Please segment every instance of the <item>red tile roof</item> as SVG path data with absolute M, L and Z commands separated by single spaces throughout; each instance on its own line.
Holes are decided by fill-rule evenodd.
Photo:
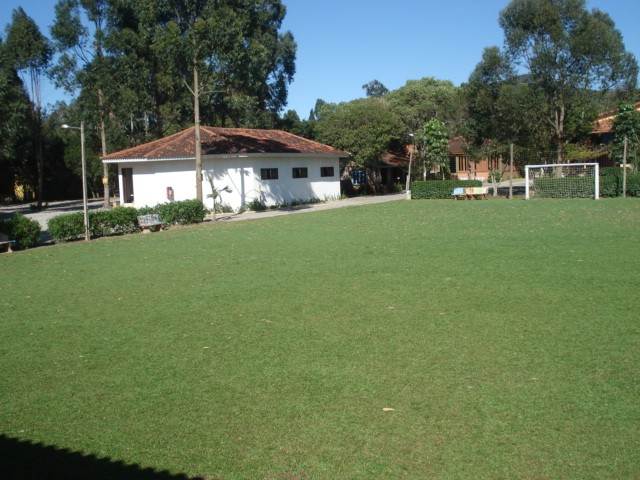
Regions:
M 201 142 L 203 155 L 246 154 L 299 154 L 348 156 L 348 154 L 331 147 L 284 131 L 274 130 L 223 128 L 201 126 Z M 195 127 L 191 127 L 182 131 L 164 138 L 104 156 L 103 160 L 159 159 L 178 158 L 195 158 Z
M 594 134 L 599 134 L 608 133 L 612 131 L 613 127 L 613 122 L 617 115 L 617 109 L 612 111 L 606 112 L 599 114 L 598 118 L 596 121 L 595 127 L 591 133 Z M 640 111 L 640 102 L 638 102 L 634 105 L 636 110 Z
M 466 155 L 465 149 L 467 146 L 466 140 L 461 135 L 450 140 L 448 146 L 448 153 L 451 155 Z

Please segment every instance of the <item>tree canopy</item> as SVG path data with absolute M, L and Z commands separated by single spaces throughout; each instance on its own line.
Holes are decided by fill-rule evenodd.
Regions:
M 389 92 L 388 88 L 383 85 L 382 83 L 377 80 L 372 81 L 367 83 L 362 86 L 365 91 L 367 97 L 380 97 L 384 95 Z
M 565 142 L 580 132 L 584 133 L 584 122 L 593 120 L 593 111 L 589 112 L 588 97 L 595 91 L 604 92 L 612 89 L 629 94 L 635 90 L 639 68 L 634 57 L 626 51 L 621 35 L 608 15 L 597 9 L 590 11 L 585 7 L 585 0 L 512 0 L 500 13 L 499 22 L 504 32 L 506 53 L 513 67 L 525 69 L 529 84 L 544 101 L 540 113 L 553 135 L 558 161 L 562 161 L 562 153 Z
M 388 101 L 379 97 L 372 97 L 334 105 L 326 105 L 320 110 L 321 119 L 317 124 L 317 139 L 323 142 L 353 154 L 355 163 L 369 169 L 378 166 L 384 153 L 404 136 L 404 126 Z
M 426 178 L 427 172 L 435 170 L 439 172 L 444 179 L 445 171 L 448 171 L 448 136 L 445 124 L 439 120 L 434 118 L 424 124 L 419 130 L 417 136 L 420 143 L 420 155 L 423 165 L 423 177 Z
M 621 104 L 613 123 L 613 131 L 614 137 L 612 145 L 612 154 L 615 159 L 619 161 L 623 161 L 625 137 L 627 141 L 627 161 L 637 169 L 640 165 L 640 113 L 634 104 Z
M 460 131 L 464 123 L 466 112 L 466 107 L 461 90 L 450 81 L 436 79 L 431 77 L 418 80 L 408 80 L 404 86 L 385 95 L 386 100 L 391 104 L 409 132 L 416 132 L 420 127 L 433 118 L 439 118 L 451 131 Z
M 36 191 L 38 204 L 41 207 L 44 197 L 44 166 L 42 132 L 41 80 L 49 64 L 52 52 L 49 40 L 43 35 L 35 22 L 19 7 L 13 11 L 11 23 L 7 28 L 6 53 L 17 71 L 24 71 L 28 73 L 30 81 L 30 90 L 32 105 L 32 127 L 35 150 L 38 183 Z

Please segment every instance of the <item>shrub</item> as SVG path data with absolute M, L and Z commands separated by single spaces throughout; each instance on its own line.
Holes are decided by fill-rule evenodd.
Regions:
M 603 167 L 598 170 L 600 171 L 599 172 L 601 177 L 605 176 L 605 177 L 609 176 L 618 177 L 622 178 L 623 172 L 622 168 L 618 167 Z
M 454 188 L 463 187 L 481 187 L 483 183 L 479 180 L 428 180 L 426 181 L 416 181 L 411 184 L 411 195 L 412 199 L 450 199 Z
M 145 206 L 137 209 L 137 216 L 139 216 L 151 214 L 155 214 L 159 213 L 154 209 L 154 207 Z
M 234 211 L 232 207 L 229 204 L 225 203 L 221 203 L 217 202 L 215 206 L 215 213 L 233 213 Z
M 202 202 L 195 200 L 191 200 L 177 201 L 159 204 L 153 207 L 143 207 L 137 211 L 137 215 L 143 215 L 153 213 L 158 214 L 162 220 L 170 224 L 179 225 L 188 225 L 203 222 L 206 215 L 207 211 Z
M 615 176 L 604 176 L 600 178 L 600 197 L 616 197 L 621 194 L 622 184 Z
M 30 219 L 19 213 L 14 213 L 10 218 L 0 221 L 0 230 L 11 240 L 16 240 L 15 249 L 25 249 L 34 247 L 38 245 L 41 233 L 40 225 L 37 221 Z
M 137 210 L 129 207 L 116 207 L 109 210 L 103 210 L 90 214 L 90 231 L 92 236 L 101 236 L 116 235 L 136 232 L 140 230 L 137 224 L 137 217 L 139 214 Z
M 48 220 L 48 231 L 52 238 L 57 242 L 64 242 L 82 237 L 85 231 L 84 222 L 84 212 L 74 212 L 74 213 L 59 215 Z
M 601 197 L 612 197 L 621 196 L 623 192 L 624 175 L 622 167 L 606 167 L 601 169 L 600 170 L 600 193 Z M 632 174 L 627 172 L 627 196 L 636 197 L 640 197 L 640 174 Z
M 636 197 L 640 197 L 640 174 L 633 174 L 627 176 L 627 192 L 626 192 L 628 196 Z
M 246 205 L 246 209 L 258 212 L 265 211 L 267 208 L 266 204 L 259 199 L 255 197 L 252 201 L 247 204 Z
M 298 199 L 294 199 L 289 202 L 284 202 L 276 204 L 276 208 L 287 208 L 300 206 L 307 205 L 311 205 L 321 203 L 321 200 L 318 198 L 310 198 L 304 199 L 300 198 Z

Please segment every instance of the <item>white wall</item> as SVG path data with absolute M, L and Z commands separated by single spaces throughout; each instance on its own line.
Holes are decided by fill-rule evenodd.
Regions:
M 236 211 L 256 198 L 270 206 L 303 200 L 335 198 L 340 197 L 339 162 L 337 157 L 318 158 L 293 155 L 277 156 L 235 157 L 224 158 L 218 157 L 203 159 L 203 193 L 207 207 L 212 208 L 212 200 L 206 197 L 212 192 L 206 174 L 210 173 L 213 178 L 214 186 L 219 190 L 226 186 L 230 187 L 231 193 L 222 193 L 218 201 L 228 204 Z M 158 161 L 127 163 L 119 163 L 119 177 L 121 197 L 121 204 L 123 190 L 121 168 L 133 168 L 134 205 L 138 207 L 151 206 L 168 201 L 167 196 L 167 187 L 172 187 L 175 201 L 195 198 L 195 170 L 194 160 Z M 261 168 L 278 168 L 278 180 L 261 180 Z M 291 172 L 293 168 L 307 167 L 308 178 L 294 179 Z M 321 177 L 320 171 L 321 167 L 334 167 L 334 177 Z

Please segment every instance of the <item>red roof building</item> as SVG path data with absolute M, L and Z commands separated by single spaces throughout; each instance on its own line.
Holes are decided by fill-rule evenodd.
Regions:
M 202 165 L 202 185 L 205 198 L 214 188 L 219 191 L 228 185 L 232 193 L 225 193 L 220 200 L 235 210 L 244 209 L 246 204 L 256 200 L 268 206 L 340 197 L 340 174 L 339 159 L 350 155 L 332 147 L 279 130 L 241 129 L 201 126 Z M 134 204 L 138 206 L 151 206 L 168 201 L 192 199 L 196 197 L 195 155 L 195 126 L 158 140 L 110 154 L 102 157 L 103 164 L 118 164 L 120 204 Z

